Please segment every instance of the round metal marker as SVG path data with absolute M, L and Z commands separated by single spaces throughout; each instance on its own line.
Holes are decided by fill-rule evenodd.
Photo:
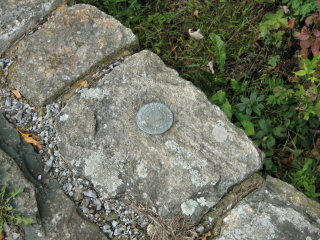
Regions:
M 154 102 L 153 102 L 143 106 L 138 112 L 136 118 L 136 122 L 140 130 L 144 131 L 146 133 L 154 135 L 155 134 L 161 134 L 169 130 L 173 123 L 173 115 L 171 111 L 168 107 L 163 104 Z

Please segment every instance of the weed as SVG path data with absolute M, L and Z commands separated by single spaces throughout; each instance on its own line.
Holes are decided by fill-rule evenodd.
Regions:
M 24 189 L 22 188 L 18 188 L 10 192 L 7 191 L 8 185 L 9 184 L 5 181 L 4 183 L 0 184 L 0 233 L 3 232 L 3 226 L 5 222 L 9 225 L 18 225 L 22 226 L 30 224 L 34 222 L 33 219 L 27 217 L 21 216 L 21 215 L 17 213 L 12 204 L 13 199 L 16 197 L 24 191 Z
M 316 10 L 316 0 L 282 0 L 282 4 L 285 4 L 289 6 L 293 13 L 291 14 L 294 16 L 296 16 L 301 20 L 307 15 L 312 12 Z
M 259 28 L 260 34 L 263 39 L 264 37 L 267 44 L 271 44 L 275 46 L 280 47 L 282 43 L 283 36 L 286 32 L 282 30 L 278 30 L 282 27 L 283 28 L 287 28 L 288 26 L 288 18 L 284 16 L 284 11 L 281 9 L 274 13 L 270 13 L 266 14 L 261 22 L 260 21 Z

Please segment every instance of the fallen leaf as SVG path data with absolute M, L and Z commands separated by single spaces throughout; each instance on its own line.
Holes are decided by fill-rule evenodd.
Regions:
M 197 31 L 193 31 L 192 29 L 189 29 L 188 32 L 191 37 L 196 39 L 199 40 L 203 39 L 204 37 L 201 33 L 199 28 Z
M 202 240 L 207 240 L 207 238 L 211 236 L 211 234 L 212 236 L 211 231 L 207 232 L 202 238 Z
M 40 149 L 43 149 L 43 146 L 39 143 L 40 141 L 40 137 L 34 134 L 30 133 L 29 133 L 25 131 L 21 128 L 18 128 L 18 130 L 22 137 L 25 142 L 30 143 L 36 147 Z
M 15 96 L 18 100 L 19 99 L 21 98 L 21 95 L 19 91 L 17 90 L 11 90 L 11 91 Z
M 216 74 L 215 73 L 213 66 L 213 61 L 210 61 L 208 64 L 209 69 L 212 74 Z
M 272 92 L 277 93 L 281 91 L 281 88 L 276 88 L 272 90 L 274 91 Z
M 288 27 L 289 29 L 293 29 L 295 25 L 295 18 L 293 18 L 289 20 L 288 23 Z
M 280 6 L 284 12 L 286 14 L 290 12 L 290 11 L 288 7 L 289 6 Z
M 300 50 L 300 55 L 307 58 L 308 54 L 308 49 L 305 48 Z
M 199 13 L 199 10 L 195 10 L 193 14 L 194 16 L 198 17 Z
M 84 88 L 87 88 L 89 85 L 87 81 L 88 80 L 83 80 L 85 81 L 80 82 L 80 86 Z
M 4 240 L 4 235 L 1 231 L 0 234 L 0 240 Z

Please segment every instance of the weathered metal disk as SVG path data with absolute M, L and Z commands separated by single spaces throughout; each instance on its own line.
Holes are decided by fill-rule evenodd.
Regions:
M 169 130 L 173 123 L 173 115 L 170 109 L 165 105 L 160 103 L 152 102 L 148 104 L 147 104 L 140 108 L 140 109 L 137 114 L 136 118 L 136 122 L 140 130 L 144 131 L 146 133 L 154 135 L 155 134 L 161 134 Z

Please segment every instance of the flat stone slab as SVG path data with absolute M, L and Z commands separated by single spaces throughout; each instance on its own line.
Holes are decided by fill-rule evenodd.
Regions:
M 62 0 L 30 0 L 26 1 L 20 0 L 1 0 L 0 3 L 0 55 L 18 38 L 26 32 L 26 31 L 37 23 L 51 11 L 64 1 Z
M 138 47 L 138 42 L 131 30 L 123 26 L 120 22 L 91 5 L 81 4 L 69 7 L 63 6 L 54 11 L 52 17 L 38 30 L 18 43 L 8 54 L 10 59 L 16 59 L 10 68 L 8 78 L 13 88 L 18 89 L 22 95 L 38 106 L 45 104 L 65 90 L 69 86 L 80 78 L 98 68 L 100 64 L 109 62 L 116 58 L 129 53 Z
M 233 209 L 225 216 L 220 235 L 216 240 L 259 240 L 257 239 L 271 240 L 275 239 L 280 240 L 291 240 L 295 239 L 312 240 L 316 240 L 320 239 L 320 204 L 307 198 L 307 197 L 290 185 L 280 180 L 270 177 L 268 177 L 264 186 L 250 194 L 244 199 Z
M 189 82 L 179 77 L 176 71 L 167 67 L 158 56 L 149 51 L 142 51 L 128 58 L 118 67 L 104 77 L 96 88 L 82 89 L 80 93 L 71 98 L 58 117 L 56 123 L 60 151 L 65 160 L 82 175 L 91 181 L 102 195 L 109 198 L 116 198 L 124 194 L 133 195 L 139 202 L 155 207 L 160 215 L 168 217 L 178 214 L 183 214 L 190 217 L 195 222 L 210 208 L 215 205 L 224 194 L 233 186 L 260 169 L 262 165 L 262 157 L 259 151 L 249 139 L 244 132 L 229 122 L 224 114 L 219 108 L 208 101 L 205 95 Z M 150 135 L 139 129 L 136 122 L 137 113 L 142 106 L 152 102 L 163 103 L 173 112 L 173 126 L 166 132 L 159 135 Z

